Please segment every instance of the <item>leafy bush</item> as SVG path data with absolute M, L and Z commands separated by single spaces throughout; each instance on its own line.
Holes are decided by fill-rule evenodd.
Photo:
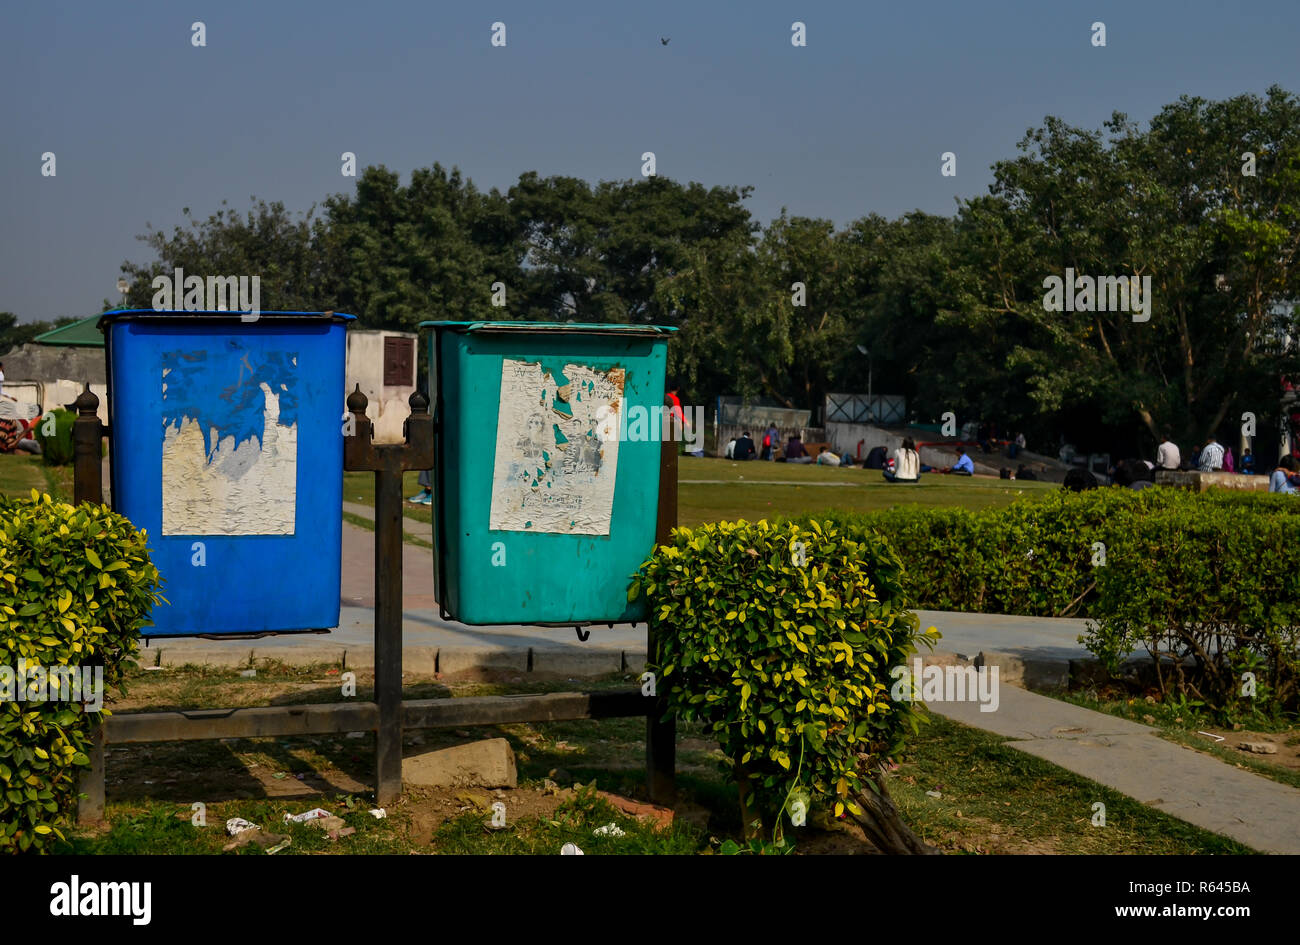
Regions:
M 73 426 L 76 417 L 75 413 L 58 406 L 37 421 L 33 431 L 34 438 L 41 444 L 43 460 L 46 465 L 66 465 L 74 461 Z M 52 417 L 54 424 L 54 431 L 49 436 L 45 432 Z
M 1042 499 L 1024 499 L 1005 507 L 979 510 L 906 506 L 870 513 L 816 513 L 791 520 L 804 526 L 813 521 L 831 521 L 856 536 L 874 532 L 885 534 L 905 565 L 904 586 L 917 606 L 934 609 L 1036 616 L 1091 616 L 1097 600 L 1094 542 L 1102 542 L 1108 559 L 1111 546 L 1122 544 L 1131 524 L 1162 509 L 1179 508 L 1191 510 L 1230 509 L 1240 516 L 1300 516 L 1300 502 L 1291 496 L 1221 490 L 1201 494 L 1166 488 L 1135 490 L 1103 488 L 1078 493 L 1061 491 Z
M 79 701 L 41 699 L 56 694 L 43 680 L 56 666 L 102 673 L 102 692 L 121 685 L 138 646 L 138 634 L 157 598 L 158 572 L 148 559 L 145 537 L 124 518 L 101 505 L 55 503 L 33 491 L 30 501 L 0 496 L 0 674 L 8 677 L 0 710 L 0 851 L 43 850 L 75 813 L 78 771 L 88 768 L 90 735 L 107 713 L 84 690 Z
M 672 710 L 686 720 L 702 720 L 731 762 L 730 774 L 738 786 L 745 825 L 762 822 L 782 837 L 781 816 L 795 801 L 865 817 L 863 792 L 884 790 L 869 769 L 902 750 L 906 733 L 916 729 L 918 717 L 909 701 L 891 701 L 891 668 L 905 664 L 918 642 L 932 643 L 934 632 L 918 633 L 917 618 L 907 610 L 898 557 L 880 535 L 852 536 L 832 525 L 776 525 L 741 521 L 674 530 L 671 543 L 657 548 L 628 593 L 647 595 L 653 619 L 668 628 L 662 635 L 657 672 Z
M 1107 568 L 1097 569 L 1097 620 L 1083 640 L 1113 673 L 1129 652 L 1143 647 L 1154 658 L 1161 692 L 1202 703 L 1220 716 L 1269 715 L 1300 709 L 1300 550 L 1294 541 L 1295 524 L 1290 515 L 1250 515 L 1243 522 L 1242 502 L 1210 503 L 1208 507 L 1173 506 L 1127 522 L 1125 537 L 1111 548 Z M 1253 694 L 1242 676 L 1248 672 L 1254 674 Z
M 1022 500 L 1007 507 L 978 511 L 900 506 L 876 513 L 810 516 L 795 522 L 829 518 L 854 537 L 884 533 L 904 563 L 903 588 L 917 606 L 949 610 L 1041 616 L 1089 616 L 1101 626 L 1082 641 L 1112 669 L 1131 651 L 1142 648 L 1178 660 L 1158 681 L 1166 693 L 1201 700 L 1219 713 L 1250 709 L 1270 713 L 1297 708 L 1295 608 L 1300 607 L 1300 552 L 1291 552 L 1300 518 L 1300 503 L 1294 496 L 1227 490 L 1200 493 L 1166 488 L 1135 490 L 1102 488 L 1078 493 L 1061 491 L 1039 500 Z M 1243 702 L 1239 690 L 1241 672 L 1254 671 L 1260 684 L 1252 701 Z

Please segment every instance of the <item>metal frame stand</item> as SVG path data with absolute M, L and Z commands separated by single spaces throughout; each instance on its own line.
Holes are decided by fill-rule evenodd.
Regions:
M 364 415 L 368 400 L 358 387 L 346 398 L 356 431 L 344 441 L 344 470 L 374 470 L 376 477 L 375 561 L 375 702 L 364 702 L 140 713 L 112 716 L 92 736 L 91 768 L 80 777 L 79 823 L 103 821 L 105 798 L 105 744 L 331 734 L 370 730 L 376 734 L 376 804 L 383 807 L 401 795 L 402 734 L 408 730 L 643 716 L 647 719 L 646 765 L 648 794 L 653 804 L 670 805 L 675 799 L 675 719 L 668 715 L 665 696 L 644 697 L 640 688 L 610 691 L 402 701 L 402 472 L 434 467 L 434 423 L 425 398 L 417 392 L 410 397 L 411 413 L 404 427 L 404 444 L 374 444 L 372 422 Z M 78 416 L 74 423 L 74 502 L 103 503 L 101 443 L 110 431 L 97 417 L 98 399 L 87 386 L 75 403 Z M 665 542 L 677 521 L 677 442 L 670 435 L 662 445 L 656 542 Z M 648 659 L 657 665 L 658 641 L 665 630 L 648 619 Z

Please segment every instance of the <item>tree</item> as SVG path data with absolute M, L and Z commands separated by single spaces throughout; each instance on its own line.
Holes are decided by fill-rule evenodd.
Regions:
M 68 316 L 57 318 L 53 322 L 37 321 L 20 324 L 13 312 L 0 312 L 0 352 L 6 353 L 31 341 L 37 336 L 53 329 L 78 321 L 78 316 Z
M 768 286 L 751 240 L 744 238 L 729 245 L 721 242 L 710 250 L 694 249 L 685 254 L 680 270 L 659 280 L 656 290 L 656 302 L 668 323 L 678 325 L 680 332 L 669 349 L 669 372 L 683 377 L 688 388 L 704 395 L 737 394 L 747 398 L 767 397 L 788 404 L 785 377 L 792 355 L 787 324 L 792 310 Z
M 170 235 L 152 228 L 138 238 L 153 250 L 157 259 L 143 263 L 123 262 L 121 269 L 130 284 L 126 302 L 128 307 L 150 309 L 157 291 L 152 284 L 156 276 L 171 276 L 176 268 L 183 269 L 186 276 L 257 276 L 260 280 L 260 306 L 263 310 L 311 311 L 337 308 L 334 296 L 325 288 L 329 281 L 324 265 L 326 255 L 321 251 L 326 234 L 323 221 L 315 217 L 314 206 L 296 220 L 281 203 L 252 199 L 253 207 L 241 216 L 223 200 L 221 208 L 201 222 L 193 217 L 188 207 L 182 210 L 188 226 L 176 226 Z
M 665 307 L 658 286 L 699 262 L 701 256 L 715 257 L 744 244 L 756 228 L 742 202 L 752 190 L 747 187 L 704 187 L 696 182 L 685 186 L 660 176 L 638 181 L 604 182 L 593 188 L 579 179 L 563 177 L 541 178 L 529 172 L 508 192 L 515 231 L 524 250 L 525 310 L 536 319 L 676 325 L 684 311 Z
M 329 229 L 326 245 L 340 309 L 356 315 L 363 326 L 414 331 L 421 320 L 506 318 L 520 309 L 510 298 L 520 285 L 520 258 L 504 198 L 496 190 L 483 194 L 455 168 L 449 171 L 435 163 L 432 168 L 414 170 L 409 186 L 402 187 L 398 174 L 383 167 L 367 167 L 357 182 L 355 197 L 336 195 L 326 201 Z M 502 309 L 492 307 L 493 283 L 505 285 L 507 305 Z
M 975 311 L 1023 323 L 1029 343 L 1015 348 L 1007 364 L 1027 371 L 1035 404 L 1041 414 L 1057 413 L 1070 404 L 1091 404 L 1111 426 L 1139 423 L 1152 434 L 1166 424 L 1199 438 L 1218 429 L 1230 412 L 1246 403 L 1262 411 L 1279 376 L 1295 366 L 1283 340 L 1295 327 L 1288 300 L 1296 297 L 1296 252 L 1300 245 L 1300 122 L 1300 102 L 1275 87 L 1265 100 L 1246 95 L 1215 104 L 1187 97 L 1161 111 L 1145 132 L 1118 113 L 1098 132 L 1082 131 L 1051 117 L 1021 143 L 1022 157 L 995 165 L 994 204 L 966 204 L 961 215 L 983 237 L 986 279 Z M 1134 321 L 1129 312 L 1049 312 L 1043 305 L 1043 279 L 1069 268 L 1082 275 L 1151 277 L 1150 321 Z M 1242 176 L 1242 153 L 1254 147 L 1261 158 L 1256 178 Z M 996 238 L 1004 230 L 1013 237 L 1009 242 Z

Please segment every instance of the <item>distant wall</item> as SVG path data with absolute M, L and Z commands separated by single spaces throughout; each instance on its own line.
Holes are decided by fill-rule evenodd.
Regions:
M 406 338 L 416 342 L 416 334 L 405 332 L 378 330 L 353 329 L 348 331 L 346 367 L 347 384 L 343 399 L 359 384 L 368 401 L 366 412 L 374 426 L 374 441 L 378 443 L 397 443 L 403 440 L 403 425 L 410 413 L 409 398 L 416 388 L 415 381 L 416 359 L 412 358 L 410 369 L 405 376 L 407 383 L 392 385 L 384 385 L 385 338 Z M 340 416 L 345 408 L 340 400 Z
M 69 407 L 84 389 L 85 384 L 66 379 L 38 380 L 5 380 L 3 387 L 4 398 L 0 398 L 0 416 L 30 418 L 39 416 L 58 407 Z M 103 383 L 91 383 L 91 391 L 99 397 L 98 416 L 104 423 L 108 423 L 107 385 Z M 5 362 L 7 379 L 9 364 Z
M 868 424 L 831 422 L 826 424 L 826 433 L 834 451 L 843 455 L 858 456 L 858 444 L 861 440 L 861 458 L 865 459 L 871 449 L 877 446 L 884 446 L 890 455 L 901 446 L 903 438 L 910 435 L 916 442 L 941 439 L 938 435 L 928 431 L 903 428 L 887 429 Z M 918 451 L 922 463 L 934 467 L 946 467 L 954 464 L 957 457 L 955 450 L 956 441 L 950 446 L 921 446 Z M 977 472 L 996 475 L 1001 467 L 1006 466 L 1014 469 L 1018 462 L 998 453 L 987 455 L 975 450 L 969 453 Z
M 792 435 L 798 435 L 806 441 L 813 441 L 812 433 L 817 432 L 810 428 L 811 411 L 779 407 L 748 405 L 740 402 L 739 398 L 720 397 L 720 412 L 717 425 L 716 455 L 724 457 L 727 443 L 748 431 L 761 454 L 763 435 L 770 425 L 775 425 L 780 434 L 780 442 L 785 443 Z

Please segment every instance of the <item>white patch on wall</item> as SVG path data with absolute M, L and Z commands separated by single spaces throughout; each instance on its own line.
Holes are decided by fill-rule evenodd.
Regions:
M 162 535 L 291 535 L 295 534 L 297 426 L 279 424 L 279 395 L 262 381 L 264 431 L 260 439 L 253 436 L 237 444 L 233 435 L 218 440 L 215 428 L 209 436 L 216 445 L 210 458 L 205 455 L 205 440 L 198 421 L 188 417 L 165 428 L 162 453 Z
M 562 371 L 567 383 L 561 386 L 539 363 L 505 359 L 503 364 L 495 455 L 490 525 L 491 530 L 594 535 L 609 535 L 617 468 L 619 441 L 619 419 L 624 409 L 624 371 L 620 367 L 604 372 L 581 365 L 566 364 Z

